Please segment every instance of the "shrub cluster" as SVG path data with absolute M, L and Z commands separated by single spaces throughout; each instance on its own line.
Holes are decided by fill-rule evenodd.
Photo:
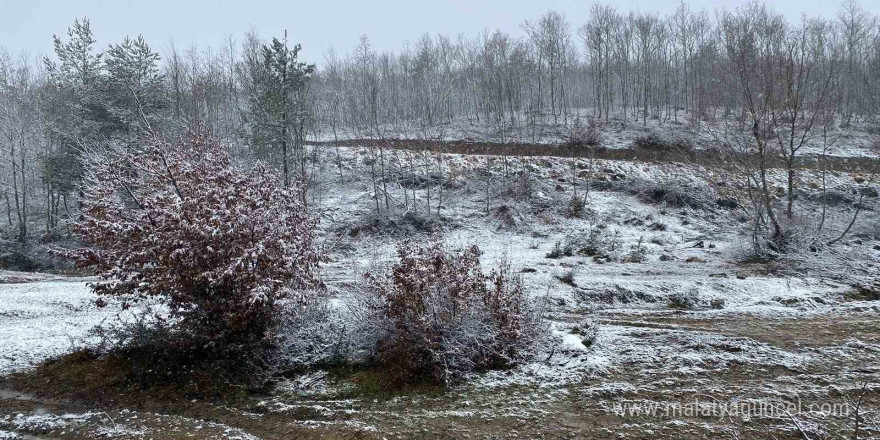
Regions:
M 618 260 L 621 249 L 620 239 L 617 232 L 609 233 L 605 224 L 590 228 L 588 233 L 580 233 L 567 235 L 564 241 L 555 243 L 554 248 L 545 257 L 554 259 L 566 256 L 580 255 L 585 256 L 592 257 L 597 260 L 605 260 L 614 261 Z
M 695 290 L 690 290 L 686 291 L 681 291 L 673 292 L 669 297 L 669 307 L 675 309 L 690 310 L 696 308 L 700 303 L 700 298 L 698 292 Z
M 392 383 L 401 384 L 422 381 L 448 383 L 466 372 L 510 367 L 529 355 L 538 335 L 540 317 L 537 309 L 527 298 L 520 278 L 511 274 L 508 265 L 501 264 L 487 275 L 483 273 L 479 259 L 480 251 L 475 245 L 460 251 L 447 251 L 439 242 L 424 246 L 405 241 L 397 246 L 398 260 L 388 273 L 369 273 L 365 275 L 368 312 L 368 326 L 378 332 L 374 353 L 376 362 L 387 372 Z
M 688 151 L 694 149 L 693 140 L 689 137 L 679 134 L 673 135 L 661 133 L 653 130 L 646 134 L 638 136 L 634 139 L 633 144 L 636 149 L 640 149 L 654 151 Z
M 568 214 L 572 217 L 581 217 L 584 213 L 586 206 L 583 198 L 576 194 L 570 198 L 568 205 Z
M 716 203 L 712 197 L 713 193 L 710 190 L 692 187 L 673 182 L 652 182 L 640 179 L 633 179 L 621 186 L 625 191 L 636 196 L 645 203 L 654 204 L 665 204 L 672 207 L 681 208 L 687 207 L 695 209 L 705 209 L 711 207 L 725 205 L 730 206 L 730 201 Z
M 512 199 L 523 200 L 532 198 L 533 188 L 532 178 L 528 172 L 522 171 L 516 171 L 506 182 L 502 192 L 504 196 Z
M 582 343 L 585 347 L 589 347 L 594 344 L 599 332 L 598 324 L 591 320 L 586 320 L 581 323 L 572 327 L 571 332 L 572 334 L 580 336 L 582 339 Z
M 596 118 L 589 118 L 586 125 L 583 124 L 580 118 L 576 118 L 568 135 L 565 140 L 565 146 L 575 148 L 582 148 L 599 146 L 603 139 L 603 127 L 601 121 Z
M 307 212 L 300 187 L 281 187 L 279 175 L 259 165 L 248 171 L 234 167 L 222 147 L 199 137 L 182 146 L 152 146 L 138 153 L 119 151 L 113 156 L 101 155 L 90 166 L 82 219 L 75 227 L 86 248 L 57 251 L 83 267 L 96 269 L 100 280 L 93 284 L 100 306 L 119 301 L 125 310 L 138 303 L 139 319 L 99 331 L 98 355 L 114 355 L 130 364 L 137 379 L 192 382 L 211 377 L 262 386 L 279 368 L 293 369 L 331 362 L 367 359 L 384 369 L 393 385 L 425 380 L 446 384 L 467 372 L 510 367 L 530 356 L 541 332 L 541 311 L 527 296 L 520 278 L 504 263 L 485 275 L 480 264 L 480 251 L 475 245 L 460 251 L 447 251 L 439 243 L 423 246 L 406 241 L 397 247 L 399 260 L 389 270 L 367 274 L 352 316 L 326 301 L 317 268 L 322 257 L 313 239 L 316 222 Z

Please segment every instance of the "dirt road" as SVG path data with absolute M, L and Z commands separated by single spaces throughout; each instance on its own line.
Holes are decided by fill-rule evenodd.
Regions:
M 475 155 L 573 157 L 644 162 L 675 162 L 714 166 L 724 165 L 729 159 L 718 150 L 708 149 L 693 149 L 689 150 L 667 149 L 603 148 L 574 148 L 557 145 L 520 143 L 518 144 L 464 141 L 409 140 L 405 139 L 389 140 L 363 139 L 322 142 L 310 142 L 309 145 L 338 146 L 381 146 L 400 149 L 420 151 L 428 150 L 434 152 Z M 878 158 L 830 156 L 823 158 L 813 155 L 805 156 L 795 159 L 794 167 L 798 169 L 819 169 L 824 168 L 831 171 L 869 173 L 878 170 Z M 780 158 L 766 158 L 768 168 L 784 168 L 785 164 Z M 755 162 L 758 158 L 754 156 L 744 155 L 740 159 Z

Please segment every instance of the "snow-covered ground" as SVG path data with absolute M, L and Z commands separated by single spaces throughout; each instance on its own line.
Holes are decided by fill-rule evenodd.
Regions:
M 406 125 L 385 125 L 380 127 L 383 137 L 387 139 L 410 139 L 419 140 L 491 142 L 500 143 L 558 145 L 566 141 L 578 117 L 584 126 L 594 113 L 591 109 L 572 109 L 567 120 L 560 118 L 554 123 L 552 119 L 540 121 L 533 126 L 528 124 L 526 118 L 519 116 L 516 126 L 502 129 L 484 121 L 461 119 L 449 123 L 423 127 L 414 124 Z M 633 148 L 633 141 L 638 137 L 652 133 L 689 139 L 694 147 L 700 149 L 717 147 L 718 141 L 711 128 L 704 121 L 697 127 L 689 122 L 683 112 L 677 119 L 660 120 L 651 118 L 646 122 L 629 117 L 625 120 L 618 111 L 609 120 L 600 120 L 602 128 L 602 141 L 599 146 L 611 149 Z M 828 133 L 827 155 L 840 157 L 878 157 L 880 151 L 875 143 L 877 127 L 872 122 L 856 123 L 849 127 L 833 129 Z M 327 131 L 314 136 L 316 141 L 328 141 L 372 138 L 376 135 L 368 130 L 361 131 L 346 129 L 339 129 L 335 132 Z M 821 138 L 817 136 L 808 141 L 798 154 L 809 155 L 821 155 L 825 146 Z M 721 131 L 720 126 L 713 131 Z
M 81 345 L 89 330 L 107 319 L 112 319 L 119 311 L 111 308 L 100 309 L 95 306 L 95 297 L 88 285 L 88 280 L 46 276 L 36 276 L 11 272 L 0 272 L 0 376 L 34 365 L 50 357 L 63 354 Z
M 531 197 L 518 197 L 508 191 L 503 159 L 449 155 L 441 158 L 446 184 L 438 215 L 439 189 L 433 186 L 431 215 L 426 212 L 426 187 L 409 188 L 405 197 L 399 174 L 389 180 L 391 212 L 375 213 L 366 149 L 342 148 L 342 177 L 330 150 L 312 192 L 314 210 L 322 215 L 321 236 L 333 249 L 322 275 L 339 296 L 361 271 L 393 259 L 395 243 L 405 239 L 440 239 L 453 248 L 477 243 L 484 268 L 506 259 L 522 275 L 532 297 L 546 299 L 551 336 L 533 361 L 510 370 L 476 374 L 447 394 L 361 395 L 357 384 L 319 369 L 281 382 L 273 393 L 233 404 L 192 401 L 192 407 L 206 406 L 199 417 L 112 408 L 72 413 L 31 414 L 26 410 L 0 412 L 0 440 L 17 432 L 60 434 L 65 428 L 86 435 L 120 438 L 279 438 L 296 431 L 331 437 L 398 438 L 426 437 L 473 438 L 610 438 L 674 437 L 679 438 L 765 438 L 767 432 L 793 434 L 791 419 L 757 416 L 749 423 L 715 417 L 620 417 L 615 406 L 627 401 L 669 405 L 688 403 L 698 395 L 703 401 L 730 404 L 761 399 L 800 399 L 812 403 L 838 402 L 857 393 L 860 383 L 880 373 L 880 301 L 855 292 L 852 283 L 878 278 L 880 251 L 876 198 L 867 198 L 859 225 L 832 252 L 800 255 L 783 264 L 764 266 L 742 261 L 748 241 L 739 212 L 718 205 L 719 192 L 704 179 L 710 171 L 694 166 L 601 161 L 589 164 L 590 178 L 605 184 L 587 195 L 587 212 L 578 218 L 565 215 L 573 180 L 583 195 L 585 163 L 561 158 L 507 159 L 508 170 L 530 169 Z M 15 282 L 0 285 L 0 375 L 21 370 L 70 349 L 93 326 L 115 316 L 116 308 L 97 309 L 85 280 L 4 274 L 0 278 Z M 600 231 L 605 259 L 574 252 L 570 256 L 548 257 L 557 246 L 580 246 L 591 231 Z M 864 186 L 845 173 L 828 173 L 828 189 L 849 197 Z M 676 189 L 690 196 L 691 204 L 674 204 L 644 196 L 653 184 Z M 853 215 L 853 204 L 845 201 L 827 214 L 828 228 L 839 228 Z M 828 426 L 821 413 L 808 411 L 794 415 L 807 426 Z M 806 171 L 796 175 L 806 201 L 818 174 Z M 879 387 L 873 386 L 866 408 L 876 409 Z M 595 339 L 585 337 L 581 328 L 596 328 Z M 409 163 L 403 151 L 388 159 Z M 781 185 L 783 176 L 775 172 L 772 178 Z

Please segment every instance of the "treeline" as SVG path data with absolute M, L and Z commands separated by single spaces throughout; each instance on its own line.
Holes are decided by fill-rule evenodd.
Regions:
M 352 127 L 381 136 L 384 125 L 413 129 L 452 122 L 458 119 L 493 125 L 501 134 L 506 126 L 543 122 L 566 123 L 574 116 L 623 117 L 625 122 L 683 120 L 696 122 L 739 110 L 738 69 L 755 67 L 740 65 L 749 57 L 764 57 L 784 69 L 786 63 L 807 64 L 817 69 L 835 69 L 832 87 L 840 93 L 834 98 L 845 124 L 856 118 L 872 118 L 880 111 L 880 29 L 876 18 L 848 0 L 836 18 L 808 18 L 792 23 L 755 2 L 734 11 L 694 11 L 684 2 L 674 14 L 665 17 L 650 13 L 623 12 L 606 5 L 594 5 L 584 23 L 579 25 L 555 11 L 522 25 L 526 37 L 519 38 L 500 32 L 486 32 L 474 39 L 427 35 L 397 53 L 373 51 L 366 36 L 352 53 L 342 58 L 328 52 L 315 87 L 316 115 L 324 127 Z
M 76 21 L 64 36 L 56 36 L 54 56 L 38 58 L 0 53 L 0 153 L 6 221 L 22 241 L 40 223 L 39 232 L 54 232 L 63 218 L 77 216 L 83 154 L 97 154 L 108 145 L 136 148 L 152 136 L 171 137 L 205 131 L 243 156 L 263 159 L 281 168 L 285 181 L 307 174 L 304 144 L 309 135 L 387 137 L 390 133 L 426 133 L 432 128 L 466 121 L 488 127 L 495 141 L 507 141 L 512 130 L 548 124 L 567 125 L 577 118 L 620 118 L 624 124 L 677 121 L 697 124 L 731 118 L 753 127 L 758 145 L 781 133 L 792 138 L 832 119 L 840 128 L 859 121 L 874 120 L 880 112 L 880 20 L 847 0 L 836 17 L 806 18 L 793 23 L 756 2 L 732 11 L 696 11 L 684 3 L 671 15 L 619 11 L 610 6 L 595 5 L 581 23 L 554 11 L 522 24 L 523 37 L 490 31 L 473 38 L 426 35 L 397 52 L 377 52 L 365 36 L 351 53 L 341 56 L 329 50 L 318 67 L 300 62 L 297 45 L 289 45 L 285 38 L 266 41 L 252 33 L 239 42 L 230 39 L 220 48 L 180 50 L 173 46 L 162 56 L 139 37 L 98 49 L 87 20 Z M 785 129 L 784 120 L 801 121 Z
M 231 43 L 221 55 L 193 50 L 180 54 L 173 47 L 164 60 L 142 37 L 128 38 L 99 52 L 88 19 L 76 20 L 63 37 L 54 36 L 54 57 L 33 58 L 23 55 L 17 59 L 0 50 L 0 147 L 2 151 L 2 193 L 7 223 L 23 243 L 35 225 L 44 222 L 43 232 L 51 235 L 65 218 L 78 218 L 83 195 L 80 186 L 90 177 L 83 165 L 87 157 L 120 150 L 135 153 L 149 144 L 187 136 L 210 136 L 220 140 L 246 157 L 258 158 L 280 166 L 285 184 L 289 184 L 297 164 L 304 165 L 303 145 L 307 128 L 316 128 L 306 106 L 307 85 L 315 74 L 315 67 L 298 60 L 299 45 L 289 46 L 286 39 L 263 43 L 251 34 L 241 46 Z

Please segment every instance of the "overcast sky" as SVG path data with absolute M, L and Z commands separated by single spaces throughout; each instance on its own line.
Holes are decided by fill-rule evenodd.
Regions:
M 239 40 L 246 31 L 254 27 L 262 37 L 279 36 L 287 29 L 291 41 L 303 44 L 303 57 L 312 62 L 319 62 L 325 50 L 332 45 L 339 54 L 351 51 L 361 34 L 368 34 L 374 47 L 380 50 L 399 49 L 405 41 L 413 42 L 426 32 L 473 36 L 485 29 L 498 29 L 519 35 L 522 20 L 536 18 L 551 9 L 563 12 L 576 27 L 583 23 L 593 2 L 586 0 L 325 0 L 255 0 L 248 1 L 204 0 L 0 0 L 0 46 L 14 54 L 24 51 L 31 53 L 51 53 L 53 33 L 62 35 L 76 17 L 88 16 L 100 48 L 127 36 L 142 34 L 156 51 L 163 52 L 172 40 L 178 48 L 218 46 L 230 35 Z M 841 2 L 833 0 L 767 0 L 774 10 L 796 21 L 805 12 L 811 15 L 834 16 Z M 622 10 L 638 10 L 665 13 L 675 10 L 681 0 L 618 0 L 606 2 Z M 744 0 L 704 0 L 690 2 L 692 9 L 705 8 L 712 11 L 719 7 L 733 9 Z M 875 14 L 880 13 L 880 0 L 864 0 L 861 6 Z

